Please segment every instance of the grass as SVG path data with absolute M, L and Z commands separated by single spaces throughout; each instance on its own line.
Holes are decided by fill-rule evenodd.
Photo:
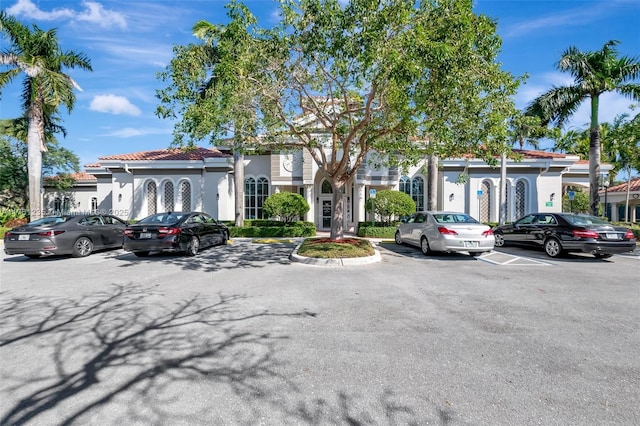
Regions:
M 327 238 L 306 238 L 299 248 L 297 254 L 301 256 L 315 258 L 346 258 L 365 257 L 374 255 L 375 251 L 370 241 L 358 238 L 346 238 L 339 240 L 334 240 Z

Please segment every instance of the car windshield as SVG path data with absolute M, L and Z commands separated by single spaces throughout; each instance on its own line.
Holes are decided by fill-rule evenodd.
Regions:
M 52 225 L 66 222 L 69 218 L 68 216 L 57 216 L 53 217 L 46 217 L 38 219 L 28 223 L 27 226 L 41 226 Z
M 589 215 L 584 215 L 567 215 L 563 217 L 570 223 L 574 225 L 582 226 L 587 225 L 607 225 L 610 223 L 598 217 Z
M 172 224 L 177 222 L 185 215 L 181 213 L 159 213 L 161 214 L 156 214 L 145 218 L 140 220 L 138 223 L 155 223 Z
M 475 219 L 467 214 L 459 213 L 438 213 L 433 215 L 437 223 L 480 223 Z

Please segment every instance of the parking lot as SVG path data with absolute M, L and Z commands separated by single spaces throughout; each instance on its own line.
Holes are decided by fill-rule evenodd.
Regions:
M 203 251 L 194 258 L 163 254 L 141 259 L 121 250 L 100 252 L 84 258 L 50 258 L 30 260 L 22 256 L 1 256 L 0 424 L 163 425 L 257 424 L 454 425 L 640 425 L 640 256 L 617 255 L 604 261 L 582 254 L 553 260 L 541 252 L 508 247 L 476 258 L 461 254 L 424 257 L 417 248 L 380 243 L 381 262 L 358 266 L 312 266 L 289 261 L 296 243 L 258 244 L 242 239 Z

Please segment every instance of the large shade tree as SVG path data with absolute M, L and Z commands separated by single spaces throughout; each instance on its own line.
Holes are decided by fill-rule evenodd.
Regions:
M 161 114 L 178 118 L 177 137 L 197 138 L 208 130 L 214 142 L 224 142 L 231 137 L 254 149 L 293 151 L 306 150 L 333 189 L 332 238 L 343 238 L 344 189 L 365 161 L 372 166 L 391 166 L 405 168 L 423 161 L 427 155 L 446 157 L 463 154 L 475 154 L 490 159 L 505 149 L 507 136 L 505 120 L 514 112 L 511 98 L 519 81 L 501 70 L 496 60 L 500 45 L 492 19 L 472 13 L 472 0 L 413 1 L 403 0 L 354 0 L 345 5 L 337 0 L 282 0 L 280 4 L 280 23 L 273 28 L 261 29 L 244 4 L 234 1 L 228 4 L 229 23 L 223 24 L 198 24 L 208 45 L 217 47 L 216 67 L 171 74 L 172 79 L 183 78 L 192 91 L 207 86 L 198 98 L 170 91 L 161 92 Z M 230 77 L 232 84 L 206 84 L 215 73 Z M 173 68 L 186 69 L 192 62 L 189 55 L 172 63 Z M 256 124 L 238 126 L 238 117 L 252 117 Z M 235 43 L 243 49 L 220 48 Z
M 23 112 L 26 116 L 28 121 L 27 143 L 28 159 L 30 216 L 32 220 L 41 217 L 43 212 L 40 195 L 42 174 L 42 153 L 47 150 L 45 134 L 46 124 L 51 119 L 47 116 L 57 114 L 59 107 L 63 104 L 70 113 L 75 103 L 75 89 L 80 89 L 73 79 L 63 71 L 65 67 L 91 70 L 90 60 L 83 54 L 72 51 L 63 51 L 58 41 L 56 29 L 44 31 L 34 25 L 30 28 L 4 12 L 0 12 L 0 33 L 10 42 L 0 52 L 0 65 L 7 68 L 0 71 L 0 89 L 4 87 L 20 74 L 24 74 L 22 97 Z
M 618 41 L 610 40 L 598 51 L 584 52 L 573 46 L 568 48 L 562 55 L 557 65 L 558 70 L 570 73 L 574 80 L 571 85 L 554 87 L 536 98 L 529 106 L 527 113 L 541 117 L 545 123 L 551 123 L 561 126 L 573 115 L 584 101 L 589 100 L 590 104 L 589 183 L 590 214 L 597 215 L 599 208 L 599 193 L 601 154 L 601 137 L 598 117 L 601 94 L 608 92 L 617 92 L 633 100 L 640 101 L 640 85 L 634 82 L 640 75 L 640 62 L 636 57 L 620 56 L 617 50 Z

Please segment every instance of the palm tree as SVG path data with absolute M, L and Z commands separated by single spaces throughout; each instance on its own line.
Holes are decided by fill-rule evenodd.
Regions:
M 569 47 L 562 55 L 557 65 L 558 70 L 570 73 L 574 79 L 573 85 L 554 87 L 534 100 L 528 107 L 527 113 L 538 116 L 546 123 L 555 123 L 560 127 L 575 112 L 584 100 L 589 99 L 591 106 L 590 138 L 589 153 L 590 213 L 597 216 L 599 207 L 599 186 L 601 153 L 600 144 L 600 130 L 598 120 L 599 98 L 602 93 L 615 91 L 633 100 L 640 101 L 640 84 L 631 82 L 640 76 L 640 63 L 638 59 L 625 56 L 620 57 L 616 48 L 619 42 L 615 40 L 609 40 L 599 51 L 583 52 L 574 47 Z
M 4 12 L 0 12 L 0 32 L 10 40 L 9 48 L 0 52 L 0 65 L 7 65 L 9 69 L 0 73 L 0 88 L 5 86 L 21 73 L 25 74 L 22 96 L 23 108 L 28 120 L 27 142 L 28 148 L 29 193 L 31 220 L 42 217 L 42 209 L 40 192 L 42 173 L 42 152 L 47 150 L 45 136 L 47 124 L 53 122 L 51 116 L 57 114 L 60 105 L 64 105 L 70 113 L 75 102 L 74 88 L 81 90 L 74 80 L 68 75 L 62 72 L 64 67 L 92 70 L 89 59 L 83 54 L 72 51 L 62 51 L 57 39 L 57 33 L 55 29 L 44 31 L 34 25 L 31 29 Z

